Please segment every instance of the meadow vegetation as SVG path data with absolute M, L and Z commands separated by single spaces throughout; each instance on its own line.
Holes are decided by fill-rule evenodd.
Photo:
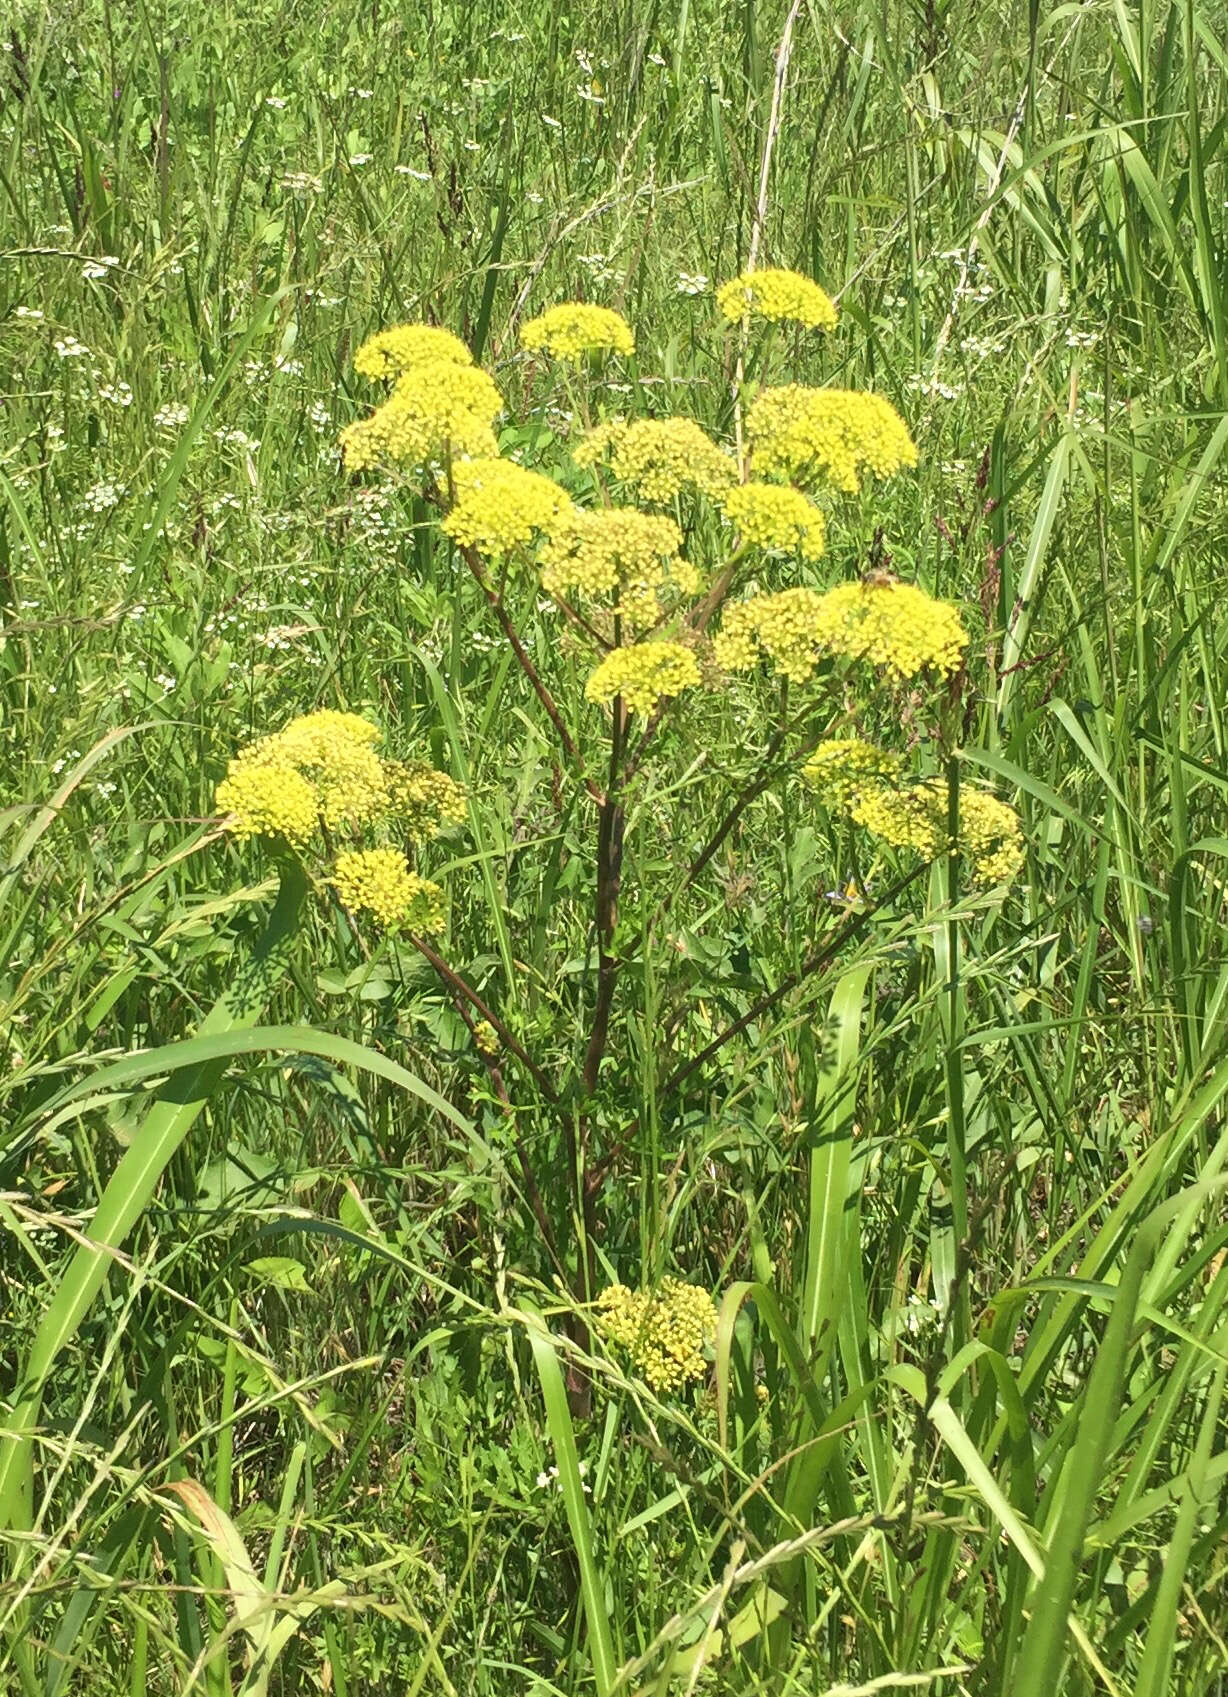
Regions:
M 929 0 L 397 3 L 12 0 L 0 31 L 0 1291 L 0 1690 L 24 1696 L 833 1696 L 910 1689 L 947 1697 L 1199 1697 L 1228 1689 L 1228 957 L 1225 953 L 1228 588 L 1228 14 L 1211 0 Z

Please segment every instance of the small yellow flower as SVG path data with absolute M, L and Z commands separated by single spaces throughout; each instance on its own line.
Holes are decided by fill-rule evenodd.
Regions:
M 823 598 L 820 592 L 806 587 L 797 587 L 776 593 L 758 595 L 727 609 L 712 648 L 717 665 L 728 671 L 753 670 L 762 654 L 770 659 L 776 670 L 794 682 L 806 682 L 824 654 L 818 633 Z
M 259 834 L 279 836 L 301 848 L 321 826 L 350 829 L 394 823 L 410 838 L 424 839 L 443 825 L 457 823 L 466 816 L 465 791 L 448 776 L 425 762 L 384 761 L 376 752 L 379 728 L 358 715 L 326 709 L 294 718 L 281 730 L 246 746 L 232 760 L 217 793 L 217 806 L 228 815 L 227 827 L 242 839 Z
M 384 929 L 404 928 L 415 932 L 438 932 L 444 925 L 443 893 L 439 886 L 420 877 L 411 870 L 400 851 L 388 848 L 343 851 L 337 856 L 331 881 L 344 905 L 353 912 L 369 912 Z
M 621 696 L 629 712 L 648 715 L 664 700 L 676 696 L 684 689 L 700 683 L 700 672 L 693 652 L 680 643 L 669 641 L 648 641 L 633 646 L 618 648 L 606 655 L 587 680 L 584 693 L 590 702 L 608 703 Z
M 559 599 L 576 592 L 589 598 L 605 595 L 616 596 L 616 609 L 633 631 L 653 624 L 662 611 L 664 593 L 669 586 L 690 595 L 698 588 L 698 574 L 679 554 L 681 534 L 673 519 L 625 508 L 604 508 L 595 510 L 575 510 L 560 521 L 543 547 L 539 559 L 542 587 Z
M 665 419 L 615 420 L 596 427 L 577 443 L 573 456 L 577 464 L 587 466 L 608 455 L 617 480 L 633 489 L 645 501 L 665 505 L 688 488 L 714 498 L 736 481 L 736 464 L 694 421 L 679 416 Z
M 486 1020 L 479 1020 L 474 1027 L 475 1043 L 481 1053 L 489 1058 L 498 1054 L 500 1046 L 498 1035 L 491 1023 Z
M 861 782 L 848 810 L 850 818 L 894 847 L 909 849 L 930 860 L 949 850 L 948 786 L 943 779 L 931 779 L 909 787 L 890 782 Z M 958 798 L 958 847 L 969 863 L 974 881 L 986 887 L 1008 882 L 1015 877 L 1024 859 L 1024 843 L 1019 817 L 1009 806 L 983 790 L 961 785 Z
M 823 555 L 825 543 L 825 524 L 823 511 L 797 489 L 777 484 L 751 482 L 731 488 L 721 499 L 722 509 L 727 520 L 738 528 L 743 542 L 765 548 L 796 549 L 807 559 L 816 560 Z
M 410 840 L 423 840 L 435 834 L 440 828 L 462 822 L 467 817 L 467 801 L 465 789 L 449 776 L 425 762 L 401 762 L 385 761 L 384 772 L 389 798 L 390 812 Z
M 227 826 L 241 841 L 259 835 L 284 838 L 288 842 L 301 847 L 312 837 L 319 825 L 319 808 L 316 792 L 312 784 L 289 763 L 245 764 L 234 761 L 216 793 L 216 806 L 227 817 Z
M 531 542 L 536 533 L 550 533 L 560 518 L 572 511 L 572 501 L 565 491 L 548 477 L 528 470 L 507 459 L 481 458 L 458 462 L 453 471 L 457 502 L 442 521 L 442 529 L 459 544 L 475 547 L 485 554 L 500 555 Z
M 217 793 L 217 805 L 232 815 L 229 826 L 237 835 L 274 834 L 301 845 L 313 834 L 321 821 L 328 826 L 360 825 L 380 817 L 387 808 L 389 797 L 384 767 L 373 746 L 380 736 L 377 728 L 357 715 L 326 710 L 298 717 L 279 732 L 257 740 L 235 756 Z
M 772 321 L 796 321 L 811 329 L 831 330 L 837 322 L 836 307 L 828 295 L 813 280 L 793 271 L 774 267 L 743 273 L 718 288 L 716 296 L 718 307 L 727 320 L 734 323 L 749 315 Z
M 858 581 L 838 586 L 824 595 L 817 628 L 818 642 L 836 654 L 872 662 L 900 679 L 909 679 L 928 669 L 946 675 L 958 670 L 968 640 L 957 607 L 932 597 L 915 585 L 899 582 L 874 583 Z
M 902 419 L 888 401 L 876 394 L 834 389 L 818 389 L 792 384 L 762 391 L 747 410 L 747 430 L 752 446 L 752 462 L 758 474 L 808 481 L 825 479 L 842 491 L 857 493 L 865 470 L 884 478 L 917 463 L 917 450 Z
M 703 1377 L 706 1371 L 705 1352 L 715 1334 L 717 1315 L 712 1296 L 700 1287 L 667 1276 L 654 1291 L 634 1291 L 619 1283 L 608 1287 L 597 1301 L 598 1323 L 610 1340 L 625 1349 L 635 1367 L 655 1391 L 678 1390 L 689 1381 Z
M 340 439 L 347 467 L 354 471 L 385 462 L 425 465 L 448 457 L 497 456 L 497 444 L 491 427 L 504 402 L 489 375 L 476 366 L 434 356 L 414 363 L 400 375 L 389 398 L 369 417 L 343 428 Z
M 404 324 L 389 328 L 374 335 L 361 345 L 354 357 L 354 367 L 360 374 L 373 378 L 398 376 L 415 365 L 428 361 L 442 361 L 465 365 L 474 364 L 470 351 L 460 339 L 448 330 L 424 324 Z
M 627 356 L 634 353 L 634 337 L 630 327 L 620 315 L 611 309 L 584 303 L 564 303 L 553 307 L 525 323 L 521 331 L 521 344 L 528 349 L 544 349 L 557 357 L 574 361 L 589 353 L 614 352 Z
M 909 679 L 929 669 L 944 675 L 958 670 L 968 638 L 955 607 L 931 597 L 914 585 L 855 581 L 823 593 L 803 587 L 757 596 L 729 609 L 713 645 L 717 663 L 729 671 L 753 669 L 761 650 L 781 673 L 796 682 L 805 682 L 823 657 L 833 656 L 870 661 L 898 679 Z
M 825 803 L 831 810 L 843 812 L 866 784 L 894 784 L 899 778 L 901 763 L 898 756 L 861 739 L 841 737 L 820 742 L 802 769 L 802 777 L 809 786 L 821 794 Z

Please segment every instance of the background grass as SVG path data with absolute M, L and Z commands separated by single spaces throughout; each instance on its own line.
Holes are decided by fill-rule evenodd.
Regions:
M 23 1693 L 833 1691 L 1212 1693 L 1228 1684 L 1225 1210 L 1224 704 L 1227 695 L 1225 11 L 1210 3 L 844 4 L 799 12 L 763 251 L 839 290 L 843 324 L 819 352 L 776 347 L 799 378 L 882 389 L 905 413 L 923 453 L 919 472 L 844 508 L 824 572 L 884 561 L 970 608 L 989 681 L 968 711 L 968 759 L 1018 802 L 1029 832 L 1028 871 L 1004 904 L 953 903 L 941 871 L 844 953 L 818 999 L 789 998 L 673 1092 L 667 1076 L 800 963 L 840 916 L 826 894 L 867 873 L 841 830 L 785 783 L 767 789 L 644 950 L 621 1008 L 604 1124 L 638 1119 L 600 1255 L 628 1283 L 673 1269 L 724 1298 L 712 1387 L 662 1404 L 603 1358 L 592 1418 L 575 1422 L 560 1387 L 558 1303 L 503 1126 L 463 1027 L 413 956 L 362 957 L 344 926 L 306 919 L 261 1016 L 390 1059 L 454 1106 L 449 1120 L 393 1079 L 296 1038 L 231 1066 L 179 1147 L 119 1266 L 48 1378 L 26 1528 L 10 1531 L 0 1681 Z M 571 1054 L 589 1007 L 590 816 L 555 786 L 543 722 L 470 585 L 407 492 L 342 474 L 334 437 L 370 403 L 349 358 L 372 329 L 419 316 L 459 329 L 495 371 L 522 440 L 545 452 L 565 419 L 515 348 L 518 317 L 577 294 L 619 306 L 637 325 L 639 377 L 716 430 L 728 429 L 730 357 L 708 293 L 746 254 L 783 7 L 695 4 L 109 5 L 11 6 L 0 78 L 0 731 L 3 753 L 0 996 L 5 1381 L 17 1401 L 36 1329 L 149 1102 L 143 1078 L 106 1064 L 190 1037 L 263 927 L 276 871 L 215 838 L 211 793 L 234 747 L 298 711 L 343 702 L 472 784 L 473 827 L 446 840 L 452 958 L 549 1069 Z M 758 771 L 775 703 L 751 692 L 707 703 L 663 740 L 631 834 L 628 920 L 645 921 L 717 822 L 720 797 Z M 534 651 L 570 700 L 580 662 L 529 609 Z M 532 1152 L 565 1193 L 552 1129 L 527 1123 Z

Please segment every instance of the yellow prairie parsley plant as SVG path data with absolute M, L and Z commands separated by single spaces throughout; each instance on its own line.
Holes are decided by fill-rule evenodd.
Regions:
M 339 436 L 347 468 L 357 470 L 387 462 L 425 467 L 466 456 L 497 456 L 497 445 L 492 426 L 504 403 L 489 374 L 476 366 L 437 356 L 414 362 L 401 373 L 388 399 L 367 418 L 345 427 Z
M 354 357 L 354 368 L 359 374 L 373 379 L 395 377 L 424 362 L 441 361 L 471 366 L 474 362 L 469 350 L 459 337 L 445 329 L 417 322 L 391 327 L 368 338 L 360 347 Z
M 526 469 L 507 459 L 486 457 L 458 462 L 454 468 L 455 504 L 442 521 L 442 529 L 460 545 L 474 547 L 484 554 L 497 556 L 529 544 L 537 534 L 550 534 L 560 519 L 574 510 L 570 496 L 549 477 Z
M 772 322 L 793 321 L 812 329 L 831 330 L 838 320 L 835 304 L 820 286 L 811 279 L 794 271 L 776 268 L 763 269 L 745 272 L 718 287 L 716 297 L 718 308 L 726 319 L 736 323 L 746 316 L 758 317 Z
M 908 785 L 901 780 L 902 763 L 895 754 L 858 739 L 832 739 L 819 745 L 801 771 L 804 780 L 833 811 L 840 812 L 891 846 L 912 851 L 929 860 L 947 852 L 950 844 L 948 787 L 945 779 L 935 778 Z M 976 787 L 961 785 L 958 796 L 958 845 L 977 883 L 988 887 L 1012 881 L 1025 858 L 1022 831 L 1017 812 L 996 797 Z
M 758 476 L 777 476 L 804 482 L 825 480 L 844 492 L 856 494 L 867 471 L 883 479 L 917 463 L 917 449 L 903 421 L 885 397 L 868 392 L 813 388 L 794 384 L 762 390 L 747 410 L 747 425 L 753 469 Z
M 579 440 L 572 454 L 577 465 L 590 466 L 608 457 L 615 477 L 645 501 L 666 505 L 688 489 L 715 499 L 737 481 L 736 463 L 694 421 L 679 416 L 662 419 L 613 420 L 596 427 Z
M 663 701 L 700 682 L 698 664 L 692 651 L 680 643 L 671 641 L 647 641 L 631 646 L 616 648 L 606 655 L 587 680 L 584 693 L 590 702 L 609 703 L 621 696 L 629 712 L 648 715 Z
M 763 654 L 778 672 L 796 682 L 805 682 L 823 657 L 840 657 L 870 661 L 897 679 L 910 679 L 927 670 L 946 675 L 958 669 L 968 639 L 956 607 L 931 597 L 912 584 L 853 582 L 822 592 L 803 587 L 753 597 L 728 609 L 713 646 L 717 663 L 727 670 L 751 670 Z
M 635 1369 L 656 1392 L 679 1390 L 690 1381 L 702 1378 L 706 1371 L 705 1353 L 715 1334 L 717 1314 L 711 1294 L 699 1287 L 668 1276 L 653 1290 L 635 1292 L 619 1282 L 605 1289 L 596 1304 L 599 1330 L 626 1351 Z
M 443 893 L 438 885 L 421 877 L 410 869 L 403 853 L 392 848 L 344 850 L 337 856 L 330 881 L 343 904 L 354 913 L 369 912 L 383 929 L 432 933 L 442 930 L 445 922 Z
M 545 350 L 561 359 L 577 361 L 587 354 L 612 352 L 627 356 L 634 353 L 634 335 L 626 321 L 614 310 L 600 306 L 574 302 L 555 305 L 524 324 L 521 331 L 521 343 L 528 350 Z
M 539 554 L 542 587 L 560 600 L 577 594 L 587 598 L 612 597 L 617 611 L 632 630 L 644 629 L 656 621 L 666 603 L 667 590 L 693 595 L 698 587 L 698 574 L 680 555 L 681 533 L 672 519 L 627 508 L 604 508 L 592 510 L 573 510 L 554 529 Z
M 825 543 L 825 522 L 822 510 L 797 489 L 784 485 L 750 482 L 732 487 L 721 498 L 721 506 L 726 520 L 736 527 L 743 543 L 767 549 L 796 549 L 805 559 L 816 560 L 823 555 Z
M 466 817 L 467 805 L 464 789 L 425 761 L 383 760 L 377 752 L 379 728 L 357 714 L 327 710 L 303 715 L 241 750 L 231 761 L 215 797 L 228 829 L 243 842 L 257 835 L 281 840 L 301 852 L 314 843 L 323 848 L 332 832 L 395 834 L 403 841 L 420 842 Z M 413 872 L 399 847 L 346 847 L 337 854 L 326 880 L 354 912 L 370 912 L 383 927 L 403 926 L 416 931 L 439 930 L 443 923 L 443 895 L 439 887 Z
M 323 710 L 293 719 L 283 730 L 257 740 L 234 757 L 217 792 L 217 807 L 228 816 L 229 829 L 241 839 L 257 835 L 282 836 L 301 847 L 320 827 L 363 826 L 386 812 L 389 796 L 384 766 L 374 748 L 380 734 L 377 727 L 357 715 Z

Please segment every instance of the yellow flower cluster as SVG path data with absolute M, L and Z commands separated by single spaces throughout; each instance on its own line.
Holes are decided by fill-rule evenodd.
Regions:
M 861 789 L 848 813 L 853 820 L 893 846 L 911 849 L 930 860 L 949 848 L 947 784 L 941 779 L 932 779 L 907 789 L 887 784 L 868 784 Z M 985 886 L 1009 882 L 1017 874 L 1025 855 L 1021 824 L 1013 809 L 983 790 L 961 786 L 959 793 L 959 850 L 971 865 L 975 880 Z
M 928 668 L 946 675 L 958 670 L 968 640 L 957 607 L 933 598 L 915 585 L 892 581 L 872 582 L 855 581 L 841 585 L 824 594 L 818 639 L 833 652 L 851 658 L 868 660 L 900 678 L 912 678 Z
M 825 543 L 825 524 L 823 511 L 797 489 L 777 484 L 751 482 L 731 488 L 720 500 L 725 517 L 739 529 L 742 542 L 764 548 L 797 549 L 807 559 L 816 560 L 823 555 Z
M 227 776 L 216 790 L 216 806 L 226 816 L 229 829 L 242 840 L 259 835 L 280 838 L 299 847 L 311 839 L 319 825 L 319 800 L 314 786 L 290 764 L 263 764 L 237 759 L 231 762 Z
M 391 327 L 372 336 L 361 345 L 354 357 L 354 368 L 360 374 L 374 379 L 398 376 L 415 365 L 432 361 L 442 361 L 465 365 L 473 365 L 472 355 L 461 339 L 448 330 L 424 324 L 413 323 Z
M 759 595 L 728 609 L 721 628 L 712 645 L 717 665 L 728 671 L 753 670 L 762 653 L 772 661 L 777 671 L 796 683 L 807 681 L 824 652 L 817 634 L 823 597 L 818 591 L 804 587 L 797 587 L 776 593 Z
M 422 878 L 412 871 L 401 852 L 391 848 L 345 850 L 337 856 L 331 881 L 345 907 L 355 912 L 368 911 L 385 930 L 401 927 L 417 932 L 438 932 L 444 925 L 443 893 L 438 885 Z
M 611 309 L 589 304 L 572 302 L 557 305 L 525 323 L 521 332 L 521 344 L 528 349 L 543 349 L 563 359 L 577 360 L 587 353 L 614 352 L 629 356 L 634 352 L 634 337 L 630 327 L 621 315 Z
M 457 501 L 442 522 L 442 529 L 461 546 L 472 546 L 487 554 L 499 555 L 531 542 L 536 532 L 550 532 L 559 518 L 573 509 L 567 493 L 550 478 L 502 458 L 481 458 L 457 462 L 453 472 Z
M 478 367 L 447 358 L 433 357 L 417 361 L 402 373 L 388 399 L 371 416 L 343 428 L 340 439 L 347 467 L 355 471 L 387 461 L 423 465 L 446 456 L 497 456 L 497 444 L 491 427 L 504 402 L 489 375 Z
M 727 320 L 735 323 L 748 314 L 772 321 L 796 321 L 811 329 L 829 330 L 835 327 L 837 319 L 836 307 L 828 295 L 813 280 L 793 271 L 775 267 L 743 273 L 718 288 L 716 298 L 718 307 Z
M 373 747 L 380 737 L 377 728 L 357 715 L 323 710 L 296 718 L 281 731 L 247 746 L 230 763 L 216 796 L 218 808 L 229 816 L 229 828 L 238 836 L 279 835 L 301 846 L 320 826 L 361 825 L 381 816 L 389 805 L 384 766 Z
M 629 712 L 647 715 L 661 702 L 700 682 L 700 674 L 694 653 L 680 643 L 669 641 L 649 641 L 635 645 L 617 648 L 606 655 L 587 680 L 584 693 L 590 702 L 608 703 L 621 696 Z
M 717 1315 L 712 1296 L 700 1287 L 667 1276 L 654 1291 L 633 1291 L 620 1283 L 608 1287 L 597 1301 L 599 1324 L 608 1337 L 627 1351 L 635 1368 L 656 1392 L 675 1390 L 706 1373 L 704 1353 L 715 1333 Z
M 912 678 L 928 668 L 944 674 L 957 670 L 967 639 L 956 608 L 931 597 L 915 586 L 896 582 L 874 583 L 856 581 L 822 593 L 803 587 L 753 597 L 729 610 L 713 646 L 718 664 L 728 670 L 752 669 L 762 651 L 782 674 L 796 682 L 806 682 L 821 658 L 828 655 L 870 661 L 900 679 Z
M 866 392 L 813 388 L 792 384 L 762 391 L 747 410 L 747 429 L 752 445 L 752 460 L 758 474 L 800 479 L 826 479 L 844 492 L 858 492 L 862 473 L 867 470 L 882 478 L 917 464 L 917 450 L 901 417 L 884 397 Z
M 586 467 L 607 456 L 619 481 L 633 488 L 644 501 L 667 504 L 688 488 L 714 498 L 736 481 L 736 464 L 694 421 L 680 416 L 657 420 L 610 421 L 588 432 L 573 450 L 576 463 Z
M 660 615 L 663 591 L 670 585 L 689 595 L 698 589 L 698 573 L 679 556 L 681 533 L 671 518 L 620 508 L 572 511 L 557 526 L 541 550 L 540 562 L 542 586 L 558 598 L 576 592 L 589 597 L 617 593 L 617 609 L 632 629 L 645 629 Z
M 423 761 L 408 762 L 384 761 L 384 772 L 389 798 L 390 810 L 410 840 L 426 840 L 442 827 L 461 823 L 467 815 L 466 791 L 448 775 Z
M 857 738 L 826 739 L 818 745 L 802 769 L 803 779 L 809 786 L 822 794 L 826 805 L 833 811 L 843 812 L 866 786 L 897 783 L 902 764 L 895 754 Z
M 383 761 L 374 749 L 381 736 L 376 726 L 355 714 L 326 710 L 297 717 L 280 731 L 257 740 L 233 758 L 215 796 L 218 809 L 228 816 L 228 828 L 242 840 L 258 835 L 279 836 L 301 848 L 322 826 L 356 828 L 395 819 L 402 823 L 410 836 L 425 837 L 439 826 L 465 817 L 465 793 L 451 778 L 426 764 Z

